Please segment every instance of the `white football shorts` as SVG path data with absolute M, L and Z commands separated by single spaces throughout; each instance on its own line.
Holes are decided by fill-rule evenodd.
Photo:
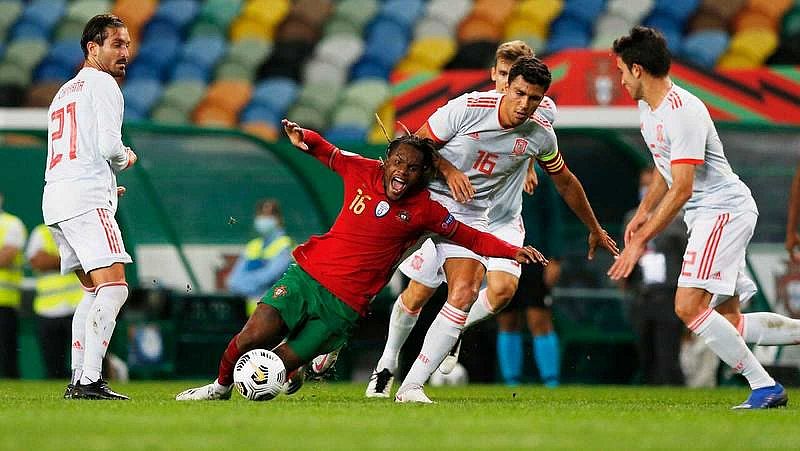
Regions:
M 132 259 L 125 249 L 120 230 L 112 212 L 104 209 L 95 209 L 80 215 L 49 226 L 59 250 L 61 261 L 61 274 L 67 274 L 75 270 L 80 269 L 87 273 L 95 269 L 111 266 L 114 263 L 131 263 Z
M 443 266 L 445 260 L 439 258 L 440 254 L 437 251 L 436 244 L 429 238 L 424 241 L 419 249 L 414 252 L 401 263 L 398 269 L 409 278 L 429 288 L 435 289 L 445 281 Z
M 491 233 L 495 236 L 515 246 L 520 247 L 524 244 L 525 230 L 521 216 L 517 216 L 509 222 L 493 227 L 490 224 Z M 521 276 L 521 265 L 517 261 L 509 259 L 489 257 L 486 267 L 488 271 L 502 271 L 513 275 L 518 278 Z
M 741 303 L 747 302 L 757 291 L 755 283 L 748 277 L 746 270 L 745 254 L 757 221 L 757 214 L 750 211 L 740 211 L 693 217 L 687 220 L 689 237 L 681 272 L 678 282 L 678 287 L 690 287 L 701 288 L 713 294 L 710 306 L 715 307 L 728 300 L 731 296 L 738 295 Z

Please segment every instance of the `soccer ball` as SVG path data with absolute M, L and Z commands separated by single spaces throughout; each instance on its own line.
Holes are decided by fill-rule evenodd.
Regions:
M 448 374 L 443 374 L 437 369 L 431 376 L 429 382 L 431 386 L 460 385 L 466 385 L 468 382 L 468 374 L 464 366 L 457 362 L 452 371 Z
M 247 399 L 257 401 L 264 401 L 272 399 L 280 393 L 286 377 L 285 366 L 279 357 L 273 352 L 263 349 L 255 349 L 246 353 L 239 358 L 234 368 L 234 382 L 240 394 Z

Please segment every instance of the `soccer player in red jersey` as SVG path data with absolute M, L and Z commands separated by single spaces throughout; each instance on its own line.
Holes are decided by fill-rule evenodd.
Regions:
M 365 316 L 371 301 L 389 279 L 391 271 L 403 253 L 425 232 L 434 232 L 481 255 L 513 259 L 520 263 L 547 263 L 546 259 L 532 246 L 519 247 L 513 246 L 487 233 L 478 231 L 458 221 L 440 204 L 432 200 L 426 186 L 433 172 L 435 151 L 432 140 L 411 135 L 395 139 L 389 145 L 386 162 L 366 158 L 338 149 L 313 131 L 300 128 L 296 123 L 283 120 L 284 129 L 293 144 L 316 158 L 340 175 L 344 183 L 344 205 L 334 224 L 326 234 L 313 237 L 293 252 L 296 262 L 262 299 L 241 332 L 231 340 L 221 359 L 218 377 L 212 384 L 186 390 L 176 396 L 176 400 L 206 400 L 229 399 L 231 391 L 234 365 L 239 357 L 250 350 L 258 348 L 272 349 L 282 360 L 289 375 L 316 356 L 340 348 L 346 341 L 360 316 Z

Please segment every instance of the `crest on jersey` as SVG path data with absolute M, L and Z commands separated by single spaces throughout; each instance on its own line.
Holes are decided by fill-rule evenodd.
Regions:
M 397 215 L 397 218 L 402 221 L 407 223 L 410 222 L 411 217 L 409 212 L 405 210 L 401 210 Z
M 413 257 L 411 264 L 412 268 L 416 271 L 420 271 L 424 262 L 424 258 L 421 256 L 415 254 Z
M 282 285 L 275 287 L 273 290 L 273 299 L 284 296 L 288 293 L 288 289 L 283 285 Z
M 376 205 L 375 212 L 375 216 L 379 218 L 385 216 L 388 212 L 390 208 L 390 206 L 388 202 L 384 200 L 382 200 Z
M 517 138 L 515 141 L 514 148 L 513 146 L 512 154 L 516 156 L 523 155 L 527 149 L 528 143 L 525 139 L 521 138 Z

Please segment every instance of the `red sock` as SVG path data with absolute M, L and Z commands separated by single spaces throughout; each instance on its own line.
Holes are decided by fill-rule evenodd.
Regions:
M 233 382 L 233 371 L 235 363 L 242 354 L 238 348 L 236 343 L 238 336 L 238 334 L 232 338 L 222 356 L 219 367 L 218 382 L 222 385 L 231 385 Z

